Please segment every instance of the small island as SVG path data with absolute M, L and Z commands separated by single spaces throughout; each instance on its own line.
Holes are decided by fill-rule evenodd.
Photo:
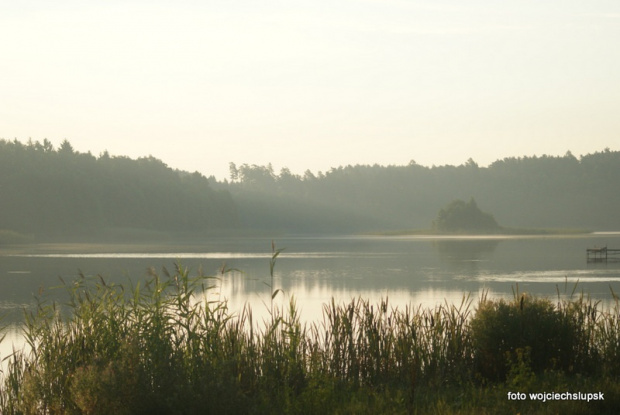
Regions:
M 444 208 L 440 209 L 436 218 L 432 223 L 432 230 L 436 233 L 481 234 L 497 233 L 503 229 L 497 222 L 492 214 L 481 211 L 473 197 L 468 202 L 458 199 L 454 200 Z
M 501 226 L 492 214 L 481 210 L 473 197 L 467 202 L 460 199 L 455 199 L 446 206 L 440 209 L 436 217 L 432 222 L 430 229 L 415 229 L 380 232 L 372 233 L 375 235 L 394 236 L 417 235 L 566 235 L 589 234 L 591 230 L 566 228 L 517 228 Z

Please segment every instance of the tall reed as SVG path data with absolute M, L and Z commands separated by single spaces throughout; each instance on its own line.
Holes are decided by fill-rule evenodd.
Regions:
M 151 273 L 147 281 L 127 287 L 84 276 L 64 287 L 70 297 L 66 305 L 40 301 L 35 309 L 27 313 L 23 334 L 32 351 L 10 355 L 0 394 L 0 413 L 17 414 L 276 413 L 324 413 L 340 407 L 356 412 L 368 408 L 373 397 L 383 396 L 404 411 L 414 412 L 430 392 L 483 382 L 502 382 L 515 373 L 515 363 L 535 374 L 551 370 L 560 373 L 603 376 L 614 379 L 620 376 L 620 309 L 617 296 L 614 307 L 608 311 L 585 296 L 563 300 L 554 305 L 551 301 L 517 294 L 512 302 L 488 300 L 484 294 L 475 308 L 469 296 L 464 296 L 460 304 L 443 303 L 432 308 L 391 306 L 387 297 L 375 305 L 362 298 L 339 304 L 334 299 L 324 305 L 322 320 L 302 324 L 294 296 L 285 306 L 268 305 L 270 318 L 257 323 L 249 306 L 233 312 L 225 300 L 212 300 L 207 295 L 223 276 L 209 277 L 177 265 L 173 273 Z M 278 293 L 271 280 L 272 300 Z M 274 246 L 272 262 L 279 253 Z

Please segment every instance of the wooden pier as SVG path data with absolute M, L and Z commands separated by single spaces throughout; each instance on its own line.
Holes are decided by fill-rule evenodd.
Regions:
M 620 261 L 620 249 L 609 249 L 607 246 L 599 248 L 587 248 L 587 262 L 603 262 Z

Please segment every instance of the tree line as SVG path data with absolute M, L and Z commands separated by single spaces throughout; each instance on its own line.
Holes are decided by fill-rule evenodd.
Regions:
M 481 167 L 471 159 L 459 166 L 446 165 L 426 167 L 412 161 L 407 165 L 350 165 L 315 174 L 309 171 L 302 175 L 293 174 L 286 167 L 277 174 L 270 165 L 230 165 L 231 179 L 217 185 L 230 191 L 238 205 L 242 220 L 249 226 L 260 227 L 265 223 L 280 224 L 282 228 L 300 232 L 323 231 L 327 226 L 335 231 L 366 231 L 395 229 L 430 228 L 439 211 L 455 199 L 468 200 L 474 197 L 482 210 L 493 214 L 498 223 L 508 227 L 583 228 L 598 230 L 620 229 L 620 193 L 617 189 L 620 175 L 620 151 L 605 150 L 578 157 L 569 152 L 562 156 L 509 157 L 496 161 L 487 167 Z M 260 212 L 252 208 L 261 205 Z
M 77 152 L 66 139 L 56 149 L 48 140 L 24 143 L 17 141 L 0 140 L 0 232 L 42 235 L 97 235 L 108 229 L 150 230 L 171 233 L 184 232 L 205 235 L 215 232 L 264 232 L 292 234 L 347 233 L 431 228 L 439 213 L 454 200 L 475 200 L 481 211 L 492 213 L 496 222 L 508 227 L 583 228 L 598 230 L 620 229 L 620 197 L 617 180 L 620 175 L 620 152 L 607 149 L 577 158 L 569 152 L 562 156 L 518 157 L 503 158 L 484 168 L 471 159 L 459 166 L 422 166 L 413 161 L 406 165 L 353 165 L 337 167 L 325 172 L 296 174 L 286 167 L 276 173 L 271 165 L 266 166 L 230 163 L 230 180 L 219 181 L 202 175 L 173 169 L 152 156 L 135 159 L 103 153 L 98 156 Z
M 238 220 L 234 202 L 227 191 L 213 189 L 207 178 L 200 174 L 174 170 L 159 160 L 149 156 L 135 160 L 122 156 L 111 156 L 106 152 L 96 157 L 89 153 L 79 153 L 66 139 L 56 150 L 49 140 L 23 143 L 16 141 L 0 140 L 0 229 L 42 236 L 58 236 L 69 235 L 98 236 L 103 230 L 118 229 L 135 229 L 171 232 L 205 232 L 237 226 Z

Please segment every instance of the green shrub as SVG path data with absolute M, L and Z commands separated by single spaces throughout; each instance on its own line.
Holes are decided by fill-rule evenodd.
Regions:
M 518 351 L 528 350 L 531 368 L 536 374 L 548 370 L 561 370 L 570 371 L 574 368 L 575 358 L 574 352 L 579 342 L 576 325 L 570 315 L 559 310 L 548 299 L 536 299 L 525 294 L 511 302 L 482 299 L 471 324 L 474 347 L 475 368 L 478 375 L 491 380 L 505 380 L 508 373 L 510 362 L 518 360 Z

